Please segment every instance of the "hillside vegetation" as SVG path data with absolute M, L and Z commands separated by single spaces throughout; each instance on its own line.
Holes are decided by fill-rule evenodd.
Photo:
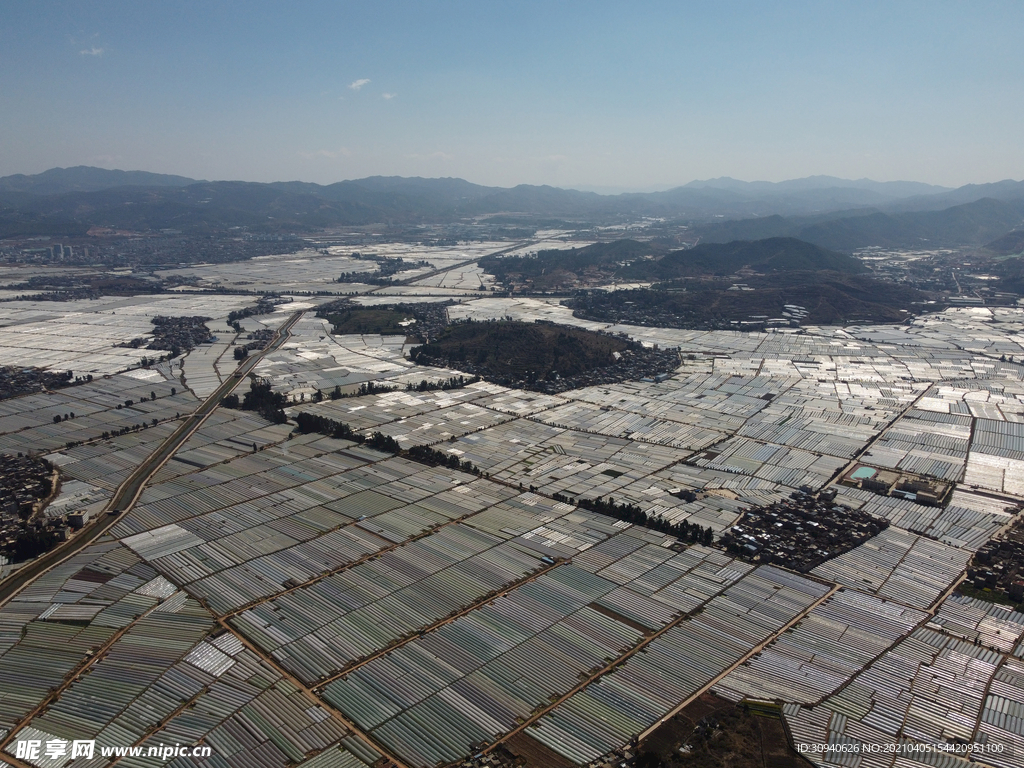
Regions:
M 548 324 L 502 321 L 452 324 L 433 342 L 412 348 L 410 356 L 417 363 L 456 367 L 468 363 L 479 369 L 485 369 L 490 375 L 546 379 L 554 376 L 571 377 L 599 367 L 614 364 L 616 360 L 614 353 L 623 353 L 631 345 L 625 339 L 575 328 Z
M 326 315 L 327 319 L 333 324 L 333 334 L 380 334 L 403 335 L 409 333 L 413 328 L 415 321 L 411 314 L 398 310 L 387 308 L 368 307 L 364 308 L 352 307 Z
M 706 275 L 727 276 L 746 271 L 757 273 L 776 273 L 825 271 L 852 274 L 868 272 L 867 268 L 857 259 L 848 255 L 827 250 L 813 244 L 789 237 L 776 237 L 755 241 L 736 241 L 724 244 L 709 243 L 698 245 L 691 249 L 672 252 L 657 260 L 641 260 L 618 269 L 616 274 L 624 279 L 647 280 L 670 280 L 682 277 L 694 277 Z
M 418 364 L 438 366 L 469 372 L 499 384 L 554 394 L 580 387 L 651 378 L 674 371 L 680 365 L 676 351 L 648 348 L 626 338 L 544 322 L 492 321 L 460 323 L 446 327 L 432 342 L 415 347 L 410 352 L 410 358 Z
M 484 271 L 494 275 L 498 282 L 516 284 L 530 283 L 537 290 L 556 290 L 581 279 L 591 278 L 596 281 L 612 279 L 621 266 L 637 259 L 652 257 L 656 254 L 663 254 L 665 250 L 654 245 L 627 239 L 565 250 L 545 250 L 530 256 L 486 256 L 478 262 Z
M 595 284 L 614 281 L 665 281 L 690 277 L 721 277 L 743 273 L 838 272 L 844 274 L 860 274 L 869 271 L 858 259 L 790 237 L 776 237 L 760 240 L 700 244 L 690 249 L 671 251 L 656 243 L 627 240 L 596 244 L 578 249 L 542 251 L 532 256 L 500 257 L 493 256 L 482 259 L 479 264 L 500 282 L 513 286 L 526 286 L 536 290 L 553 290 L 585 283 Z
M 1000 256 L 1014 256 L 1024 254 L 1024 230 L 1016 230 L 1009 233 L 985 245 L 985 250 L 993 254 Z
M 649 326 L 703 329 L 729 329 L 757 317 L 778 319 L 790 304 L 807 309 L 803 324 L 828 325 L 859 321 L 878 323 L 901 322 L 917 309 L 913 303 L 928 300 L 927 294 L 905 286 L 882 282 L 863 275 L 843 275 L 836 273 L 789 273 L 785 275 L 760 279 L 753 290 L 731 291 L 729 282 L 701 280 L 682 281 L 672 290 L 594 291 L 566 301 L 577 317 L 602 322 L 635 324 Z

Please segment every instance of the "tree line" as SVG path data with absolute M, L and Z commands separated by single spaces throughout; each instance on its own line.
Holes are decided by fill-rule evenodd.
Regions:
M 394 438 L 375 432 L 368 436 L 354 430 L 346 423 L 320 415 L 307 412 L 300 412 L 294 416 L 300 432 L 305 434 L 314 433 L 321 434 L 337 439 L 344 439 L 407 458 L 431 466 L 440 466 L 480 476 L 486 474 L 468 460 L 461 460 L 456 455 L 423 445 L 413 446 L 405 451 Z M 672 522 L 661 517 L 648 515 L 638 505 L 616 503 L 614 497 L 590 499 L 570 497 L 557 493 L 551 497 L 557 502 L 561 502 L 673 536 L 682 541 L 710 546 L 714 540 L 714 531 L 710 526 L 706 527 L 686 521 Z M 530 491 L 537 490 L 531 486 Z
M 354 430 L 348 424 L 323 416 L 306 412 L 300 412 L 294 416 L 300 432 L 305 434 L 312 433 L 322 434 L 337 439 L 343 439 L 359 443 L 375 449 L 401 456 L 431 466 L 442 466 L 480 476 L 480 469 L 468 461 L 460 460 L 456 455 L 433 449 L 427 446 L 413 446 L 406 450 L 393 438 L 378 431 L 368 436 Z
M 684 520 L 676 523 L 657 516 L 648 515 L 637 504 L 616 504 L 614 497 L 590 499 L 582 498 L 576 499 L 555 493 L 552 498 L 556 501 L 573 504 L 581 508 L 673 536 L 680 540 L 710 546 L 714 540 L 714 531 L 710 526 L 704 527 Z

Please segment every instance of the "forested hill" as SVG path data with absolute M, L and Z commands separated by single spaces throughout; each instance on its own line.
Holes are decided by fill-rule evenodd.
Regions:
M 162 187 L 182 187 L 197 183 L 197 180 L 181 176 L 138 171 L 111 170 L 87 166 L 77 166 L 66 168 L 54 168 L 35 175 L 17 174 L 0 178 L 0 191 L 5 192 L 39 195 L 65 194 L 72 192 L 91 192 L 125 186 Z
M 489 256 L 480 260 L 480 265 L 487 273 L 492 274 L 501 282 L 513 275 L 536 282 L 546 277 L 556 277 L 561 274 L 577 276 L 589 273 L 600 273 L 610 277 L 624 264 L 636 260 L 666 253 L 666 249 L 653 244 L 627 239 L 606 243 L 598 243 L 584 247 L 561 250 L 543 250 L 531 255 L 511 256 Z
M 492 256 L 481 259 L 480 266 L 501 282 L 528 283 L 538 288 L 548 288 L 566 278 L 602 277 L 606 280 L 647 281 L 663 281 L 689 277 L 720 277 L 745 272 L 764 274 L 834 272 L 851 275 L 865 273 L 868 269 L 856 258 L 789 237 L 775 237 L 760 240 L 702 244 L 690 249 L 671 251 L 657 244 L 625 240 L 596 244 L 578 249 L 542 251 L 534 255 L 507 257 Z
M 727 276 L 746 271 L 757 273 L 818 272 L 836 272 L 846 274 L 856 274 L 869 271 L 859 260 L 851 256 L 833 251 L 790 237 L 775 237 L 754 241 L 735 241 L 723 244 L 714 243 L 700 244 L 691 249 L 671 252 L 659 259 L 638 260 L 618 270 L 617 274 L 622 278 L 640 280 L 669 280 L 683 277 L 714 276 Z

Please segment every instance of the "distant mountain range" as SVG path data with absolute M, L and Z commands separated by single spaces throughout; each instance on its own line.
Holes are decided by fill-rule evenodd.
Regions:
M 848 252 L 866 247 L 925 249 L 947 246 L 979 246 L 996 239 L 1024 223 L 1024 196 L 1001 201 L 990 197 L 940 210 L 885 213 L 877 209 L 835 212 L 824 216 L 787 218 L 777 215 L 708 224 L 695 228 L 702 242 L 726 243 L 736 240 L 752 240 L 773 237 L 794 237 L 832 250 Z
M 747 194 L 757 194 L 844 188 L 866 190 L 888 198 L 900 198 L 954 191 L 950 188 L 918 182 L 899 181 L 887 182 L 879 182 L 868 179 L 850 180 L 829 176 L 820 175 L 778 182 L 755 181 L 746 182 L 726 177 L 687 183 L 684 188 L 703 189 L 718 189 Z
M 1022 223 L 1024 216 L 1024 182 L 1008 181 L 950 189 L 914 182 L 852 181 L 823 176 L 780 182 L 743 182 L 725 178 L 695 182 L 662 192 L 606 195 L 547 186 L 488 187 L 453 178 L 374 177 L 325 185 L 302 182 L 203 181 L 139 171 L 117 171 L 82 166 L 0 178 L 0 236 L 35 234 L 80 234 L 93 225 L 142 230 L 177 229 L 196 233 L 242 226 L 255 231 L 302 231 L 344 225 L 444 223 L 472 217 L 504 215 L 502 220 L 527 222 L 544 218 L 589 225 L 644 216 L 694 223 L 703 241 L 797 237 L 832 250 L 847 251 L 868 245 L 897 246 L 953 244 L 982 244 L 1002 236 Z
M 54 168 L 35 175 L 18 174 L 0 178 L 0 192 L 21 192 L 39 195 L 49 195 L 73 192 L 90 192 L 125 186 L 180 187 L 196 183 L 197 180 L 179 176 L 138 171 L 111 170 L 87 166 L 77 166 L 69 168 Z

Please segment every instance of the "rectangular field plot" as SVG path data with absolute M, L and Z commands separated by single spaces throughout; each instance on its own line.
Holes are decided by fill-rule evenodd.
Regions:
M 329 747 L 346 768 L 361 768 L 379 759 L 379 753 L 354 736 L 313 698 L 270 669 L 232 634 L 207 635 L 211 618 L 193 601 L 186 601 L 168 611 L 152 613 L 127 632 L 85 678 L 73 683 L 58 702 L 17 734 L 19 738 L 95 738 L 99 745 L 148 745 L 202 742 L 210 746 L 217 758 L 229 764 L 284 768 Z M 131 764 L 141 766 L 164 765 L 158 758 L 133 758 Z M 104 707 L 95 707 L 96 700 L 103 700 Z
M 186 597 L 127 548 L 114 541 L 89 546 L 31 583 L 0 608 L 0 730 L 9 730 L 38 705 L 89 655 L 112 639 L 115 634 L 177 593 L 177 600 Z
M 836 502 L 887 520 L 894 526 L 935 539 L 952 546 L 973 551 L 982 545 L 1010 520 L 1011 514 L 1006 511 L 1008 501 L 984 497 L 958 488 L 953 493 L 946 507 L 926 506 L 904 499 L 882 496 L 868 491 L 836 485 L 837 495 Z
M 633 482 L 686 457 L 688 453 L 668 447 L 638 443 L 630 440 L 570 430 L 521 419 L 464 436 L 444 449 L 463 460 L 467 460 L 501 481 L 534 488 L 547 495 L 558 493 L 572 497 L 594 498 L 608 495 Z
M 691 450 L 702 450 L 723 439 L 724 433 L 701 426 L 685 424 L 622 410 L 617 410 L 582 402 L 573 402 L 532 415 L 534 419 L 563 428 L 657 444 Z
M 677 553 L 650 540 L 656 537 L 628 529 L 578 555 L 578 563 L 563 564 L 479 608 L 355 669 L 327 685 L 322 695 L 393 752 L 419 767 L 452 760 L 480 744 L 493 741 L 561 696 L 571 693 L 591 676 L 607 669 L 616 659 L 682 615 L 695 609 L 747 574 L 752 567 L 737 563 L 721 553 L 696 547 Z
M 381 426 L 374 430 L 395 439 L 404 450 L 416 445 L 431 445 L 450 440 L 511 420 L 512 417 L 483 408 L 473 403 L 463 403 L 450 407 L 437 409 L 423 415 L 418 415 L 400 419 Z
M 0 447 L 7 452 L 55 452 L 64 450 L 69 444 L 96 440 L 104 434 L 115 434 L 123 429 L 152 427 L 154 419 L 161 424 L 192 412 L 198 403 L 194 397 L 177 382 L 175 395 L 170 394 L 175 383 L 159 377 L 153 381 L 142 382 L 127 375 L 105 380 L 68 388 L 50 395 L 16 398 L 2 403 L 9 411 L 0 417 Z
M 706 458 L 697 458 L 694 462 L 697 466 L 728 472 L 753 476 L 781 484 L 791 488 L 798 488 L 805 485 L 814 488 L 822 487 L 847 463 L 846 459 L 815 453 L 800 449 L 752 440 L 740 437 L 735 437 L 716 445 L 716 454 Z
M 904 637 L 928 618 L 925 613 L 852 590 L 843 590 L 833 595 L 810 611 L 797 627 L 786 632 L 770 647 L 726 676 L 714 689 L 717 694 L 736 701 L 745 697 L 814 704 L 837 689 L 891 645 Z
M 243 296 L 227 296 L 208 294 L 188 296 L 163 294 L 155 296 L 105 297 L 98 300 L 79 300 L 64 302 L 17 301 L 4 303 L 0 309 L 0 365 L 30 366 L 60 370 L 74 370 L 78 374 L 112 374 L 138 365 L 142 357 L 154 357 L 153 351 L 121 345 L 141 337 L 151 337 L 153 330 L 152 318 L 159 315 L 224 317 L 231 311 L 244 306 L 251 300 Z
M 885 432 L 871 447 L 863 459 L 874 466 L 892 468 L 952 481 L 962 480 L 967 457 L 973 419 L 966 415 L 937 413 L 925 410 L 911 409 L 896 425 Z
M 233 620 L 235 626 L 303 680 L 315 682 L 466 607 L 473 604 L 545 567 L 539 553 L 457 523 L 312 585 L 246 611 Z
M 882 744 L 898 736 L 927 744 L 944 743 L 957 739 L 970 741 L 983 710 L 987 689 L 1003 658 L 1001 654 L 931 629 L 922 627 L 884 653 L 880 658 L 855 677 L 843 690 L 823 702 L 822 707 L 843 715 L 842 728 L 853 736 L 861 725 L 885 736 L 877 740 Z
M 218 614 L 229 613 L 318 578 L 511 498 L 516 491 L 462 473 L 433 468 L 318 435 L 307 435 L 188 474 L 173 477 L 148 489 L 140 504 L 115 526 L 115 533 L 175 583 L 181 584 Z M 210 448 L 210 443 L 189 453 Z M 174 523 L 154 525 L 171 519 Z
M 672 627 L 622 665 L 580 691 L 540 719 L 539 726 L 528 731 L 531 736 L 574 762 L 585 763 L 628 743 L 631 737 L 646 730 L 707 686 L 761 643 L 765 642 L 828 594 L 828 586 L 763 565 L 750 573 L 720 595 L 711 599 L 700 613 Z
M 902 603 L 907 606 L 923 609 L 930 607 L 962 574 L 971 556 L 970 552 L 922 537 L 894 527 L 891 527 L 857 547 L 815 568 L 812 573 L 816 576 Z

